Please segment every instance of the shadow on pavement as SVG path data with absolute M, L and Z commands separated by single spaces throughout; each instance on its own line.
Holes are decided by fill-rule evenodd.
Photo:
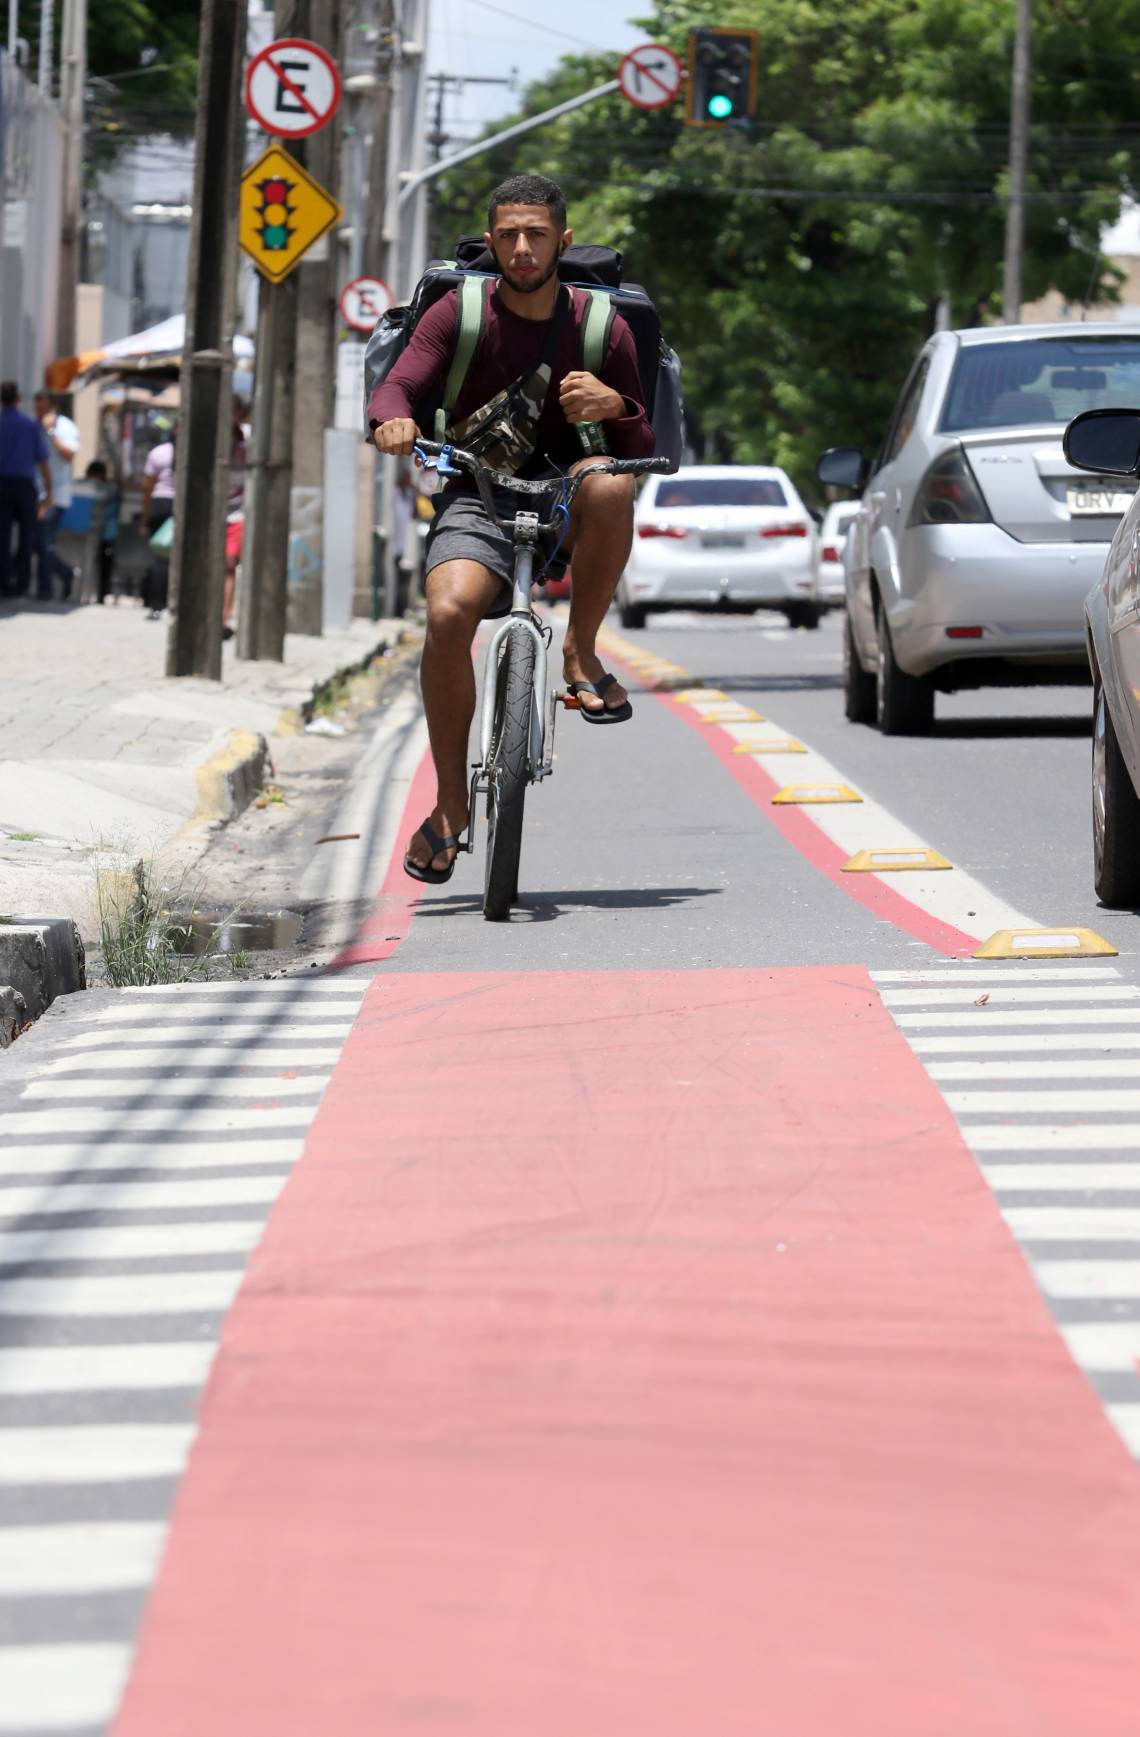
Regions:
M 688 678 L 659 684 L 653 689 L 640 688 L 636 685 L 630 685 L 628 690 L 631 694 L 648 691 L 665 692 L 697 686 L 720 689 L 727 693 L 740 692 L 796 692 L 841 690 L 843 684 L 841 672 L 803 675 L 784 671 L 768 674 L 733 673 L 729 674 L 703 674 L 698 678 Z
M 523 894 L 510 920 L 537 922 L 549 921 L 568 913 L 570 908 L 606 910 L 662 910 L 689 903 L 696 898 L 718 895 L 723 887 L 684 887 L 627 889 L 579 889 Z M 455 895 L 438 899 L 421 898 L 417 908 L 416 922 L 428 917 L 482 913 L 482 894 L 476 895 Z
M 931 733 L 934 738 L 954 738 L 1041 737 L 1046 738 L 1089 737 L 1091 728 L 1090 719 L 1086 714 L 1072 716 L 1058 716 L 992 717 L 937 720 Z

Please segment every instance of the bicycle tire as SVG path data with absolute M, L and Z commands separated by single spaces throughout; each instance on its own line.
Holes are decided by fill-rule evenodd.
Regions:
M 528 758 L 536 649 L 532 633 L 521 623 L 512 627 L 504 641 L 497 678 L 496 716 L 488 779 L 486 864 L 483 912 L 486 920 L 499 921 L 506 919 L 517 896 L 525 797 L 528 780 Z

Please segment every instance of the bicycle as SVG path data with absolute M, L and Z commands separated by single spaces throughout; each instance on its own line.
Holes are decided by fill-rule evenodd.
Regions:
M 511 611 L 497 627 L 488 646 L 480 720 L 479 757 L 472 767 L 467 838 L 459 849 L 474 854 L 477 798 L 487 796 L 487 838 L 483 914 L 490 921 L 504 921 L 517 899 L 525 796 L 528 785 L 552 775 L 555 721 L 562 692 L 547 688 L 547 653 L 553 630 L 542 625 L 532 609 L 531 586 L 556 556 L 568 530 L 572 504 L 585 477 L 593 473 L 635 475 L 671 470 L 669 459 L 601 459 L 574 474 L 538 480 L 522 479 L 491 470 L 475 455 L 452 445 L 418 440 L 414 450 L 419 463 L 445 477 L 471 476 L 490 519 L 511 539 L 515 551 Z M 534 502 L 533 509 L 519 508 L 511 520 L 500 517 L 492 489 L 508 490 Z M 556 538 L 549 554 L 543 551 L 542 538 Z M 548 502 L 552 516 L 540 516 Z

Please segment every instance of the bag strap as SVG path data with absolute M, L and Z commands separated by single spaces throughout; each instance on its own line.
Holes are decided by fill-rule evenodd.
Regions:
M 485 312 L 485 282 L 484 278 L 464 277 L 459 287 L 459 320 L 458 339 L 445 386 L 442 405 L 445 422 L 449 421 L 475 353 L 482 331 Z
M 587 287 L 586 292 L 589 298 L 589 304 L 582 330 L 582 366 L 584 371 L 599 377 L 607 355 L 615 311 L 612 295 L 604 289 Z

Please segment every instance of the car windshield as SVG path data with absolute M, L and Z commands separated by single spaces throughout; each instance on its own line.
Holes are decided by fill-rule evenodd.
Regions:
M 1081 411 L 1105 407 L 1140 407 L 1140 334 L 1084 338 L 1063 336 L 963 346 L 958 354 L 940 426 L 943 432 L 1067 422 Z
M 852 510 L 837 515 L 833 527 L 833 534 L 840 536 L 846 535 L 856 515 L 856 511 Z
M 659 484 L 653 504 L 656 509 L 720 507 L 781 507 L 787 505 L 786 493 L 776 479 L 713 477 L 702 479 L 668 479 Z

